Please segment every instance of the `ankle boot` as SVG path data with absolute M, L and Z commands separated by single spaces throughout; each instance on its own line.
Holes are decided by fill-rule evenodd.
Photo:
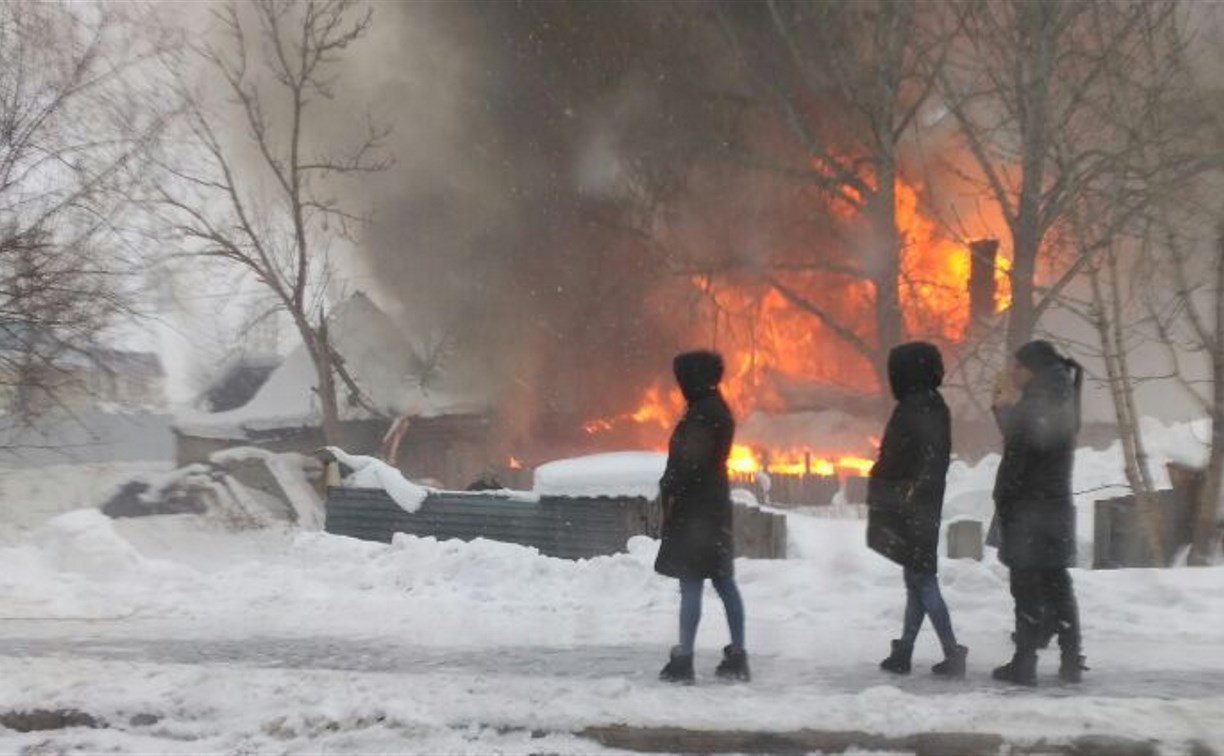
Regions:
M 892 640 L 891 645 L 891 655 L 880 663 L 880 669 L 895 674 L 909 674 L 911 670 L 912 644 L 908 644 L 900 640 Z
M 1083 671 L 1089 670 L 1085 663 L 1085 657 L 1076 653 L 1062 653 L 1059 674 L 1060 681 L 1067 683 L 1077 684 L 1082 682 L 1083 676 Z
M 659 674 L 660 681 L 689 685 L 693 684 L 695 679 L 693 661 L 693 655 L 689 653 L 684 653 L 680 647 L 676 646 L 671 649 L 669 660 Z
M 747 682 L 751 680 L 746 651 L 729 644 L 724 649 L 724 657 L 715 670 L 716 676 L 722 679 L 741 682 Z
M 952 649 L 945 651 L 945 659 L 933 666 L 931 670 L 934 675 L 944 677 L 956 679 L 964 678 L 966 673 L 966 667 L 968 648 L 962 645 L 956 645 Z
M 1027 652 L 1017 651 L 1010 662 L 995 669 L 992 674 L 993 679 L 1018 685 L 1033 687 L 1037 685 L 1036 669 L 1037 665 L 1037 657 L 1035 652 Z

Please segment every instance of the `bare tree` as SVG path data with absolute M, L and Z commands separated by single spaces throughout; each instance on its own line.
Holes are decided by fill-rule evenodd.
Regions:
M 163 129 L 170 111 L 150 99 L 139 82 L 141 68 L 151 61 L 167 41 L 154 30 L 140 29 L 113 6 L 37 3 L 4 0 L 0 2 L 0 380 L 10 400 L 9 418 L 29 420 L 60 404 L 65 389 L 80 390 L 80 372 L 89 366 L 99 334 L 125 309 L 139 271 L 135 236 L 130 228 L 136 207 L 135 198 L 152 148 Z
M 1127 481 L 1138 503 L 1149 551 L 1158 564 L 1167 560 L 1162 534 L 1165 529 L 1147 453 L 1136 389 L 1141 382 L 1169 378 L 1137 372 L 1133 355 L 1157 336 L 1146 308 L 1152 301 L 1150 265 L 1154 254 L 1154 220 L 1173 198 L 1188 199 L 1206 165 L 1199 157 L 1200 135 L 1192 120 L 1187 118 L 1186 103 L 1194 99 L 1183 60 L 1185 50 L 1183 20 L 1174 3 L 1144 7 L 1153 13 L 1141 23 L 1136 42 L 1123 53 L 1101 61 L 1094 122 L 1097 141 L 1115 155 L 1110 166 L 1069 201 L 1061 240 L 1073 250 L 1067 276 L 1082 268 L 1089 285 L 1087 303 L 1078 303 L 1065 292 L 1050 292 L 1047 301 L 1084 315 L 1098 335 L 1097 355 L 1104 367 L 1103 381 L 1113 402 Z M 1087 32 L 1101 49 L 1109 48 L 1110 27 L 1097 24 Z M 1065 161 L 1070 150 L 1056 149 L 1053 164 L 1059 170 L 1070 170 Z
M 332 246 L 363 219 L 358 211 L 335 198 L 344 191 L 343 180 L 383 170 L 389 164 L 382 147 L 386 133 L 367 119 L 357 124 L 361 136 L 345 149 L 323 149 L 321 130 L 328 122 L 345 116 L 336 100 L 336 72 L 346 51 L 368 33 L 372 11 L 350 0 L 258 1 L 249 3 L 231 2 L 212 13 L 220 28 L 220 39 L 193 47 L 189 56 L 177 62 L 180 79 L 189 82 L 193 65 L 199 65 L 206 83 L 202 93 L 184 85 L 188 127 L 195 161 L 167 161 L 156 199 L 170 211 L 175 230 L 189 253 L 239 266 L 268 288 L 291 319 L 315 367 L 324 436 L 329 443 L 342 442 L 337 380 L 347 383 L 350 402 L 362 403 L 360 389 L 346 372 L 329 336 L 325 305 L 329 281 L 333 275 Z M 214 89 L 225 93 L 220 106 L 208 99 Z
M 784 123 L 792 138 L 779 149 L 745 155 L 748 164 L 812 189 L 833 215 L 848 216 L 869 243 L 853 252 L 849 244 L 809 247 L 804 259 L 779 261 L 767 274 L 768 283 L 798 307 L 815 317 L 870 362 L 883 386 L 886 382 L 885 359 L 888 349 L 905 338 L 905 322 L 900 295 L 902 260 L 906 243 L 905 230 L 899 226 L 897 184 L 904 173 L 903 142 L 912 136 L 919 114 L 933 92 L 951 36 L 940 25 L 943 13 L 927 13 L 920 3 L 907 0 L 879 2 L 832 0 L 819 2 L 719 5 L 718 18 L 752 83 L 774 120 Z M 874 315 L 870 329 L 846 319 L 787 281 L 797 274 L 813 271 L 871 283 Z
M 984 189 L 1000 209 L 1010 233 L 1012 302 L 1006 340 L 1011 351 L 1030 339 L 1038 319 L 1089 260 L 1081 258 L 1064 262 L 1054 283 L 1043 289 L 1037 285 L 1040 262 L 1051 259 L 1050 234 L 1065 221 L 1083 195 L 1124 167 L 1134 143 L 1101 137 L 1112 88 L 1132 83 L 1110 73 L 1124 70 L 1150 50 L 1144 44 L 1153 29 L 1171 15 L 1176 3 L 1136 3 L 1108 0 L 1067 3 L 1056 0 L 999 0 L 959 5 L 964 32 L 941 74 L 941 95 L 973 160 L 965 178 Z

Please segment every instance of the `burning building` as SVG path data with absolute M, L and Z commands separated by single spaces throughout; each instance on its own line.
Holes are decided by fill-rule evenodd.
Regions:
M 490 7 L 457 4 L 405 7 L 406 29 L 421 45 L 402 55 L 438 57 L 430 39 L 464 51 L 449 69 L 445 97 L 413 78 L 413 61 L 387 68 L 378 102 L 429 104 L 430 120 L 419 125 L 420 106 L 402 113 L 413 126 L 393 148 L 412 172 L 392 171 L 386 183 L 369 182 L 380 220 L 362 248 L 363 261 L 406 332 L 440 333 L 454 347 L 445 378 L 476 382 L 491 401 L 499 462 L 526 465 L 583 453 L 621 449 L 662 449 L 683 406 L 668 369 L 672 353 L 693 347 L 717 348 L 727 360 L 726 394 L 742 425 L 732 468 L 742 474 L 859 475 L 868 468 L 887 403 L 881 397 L 883 357 L 892 343 L 914 337 L 936 342 L 952 363 L 1008 303 L 1008 249 L 968 242 L 1005 230 L 989 221 L 953 231 L 934 210 L 937 176 L 918 168 L 912 145 L 897 142 L 888 172 L 870 150 L 868 130 L 854 128 L 855 105 L 833 90 L 803 91 L 801 115 L 840 152 L 819 160 L 770 105 L 752 73 L 733 62 L 719 27 L 704 25 L 694 7 L 623 3 L 567 5 L 513 4 Z M 742 25 L 745 44 L 770 27 L 731 8 L 729 22 Z M 836 193 L 827 190 L 831 176 L 842 181 Z M 882 329 L 882 309 L 894 322 Z

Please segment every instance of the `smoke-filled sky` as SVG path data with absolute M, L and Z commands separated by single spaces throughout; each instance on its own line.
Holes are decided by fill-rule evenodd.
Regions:
M 761 86 L 746 73 L 708 4 L 623 2 L 372 3 L 374 15 L 368 36 L 344 51 L 336 74 L 335 97 L 307 127 L 315 144 L 340 145 L 360 136 L 365 114 L 393 129 L 387 145 L 395 164 L 347 189 L 355 206 L 371 208 L 375 221 L 350 250 L 359 262 L 345 267 L 344 290 L 368 289 L 400 322 L 420 350 L 439 348 L 447 355 L 442 379 L 451 387 L 475 387 L 524 412 L 521 429 L 550 413 L 598 416 L 632 407 L 644 389 L 666 374 L 671 353 L 685 347 L 720 346 L 730 321 L 714 316 L 692 281 L 694 257 L 706 268 L 751 272 L 766 254 L 810 258 L 836 247 L 863 262 L 871 251 L 854 229 L 831 225 L 827 204 L 743 161 L 762 148 L 784 167 L 806 164 L 778 113 L 762 116 Z M 925 133 L 922 145 L 903 144 L 902 152 L 921 150 L 927 164 L 914 178 L 925 202 L 943 175 L 958 173 L 948 122 L 936 128 L 937 103 L 918 118 Z M 966 199 L 943 193 L 965 236 L 1003 230 L 979 191 Z M 762 22 L 758 8 L 735 4 L 722 22 L 741 24 L 749 37 Z M 841 94 L 815 91 L 813 124 L 839 106 Z
M 376 116 L 393 121 L 395 168 L 367 183 L 378 221 L 360 252 L 378 282 L 377 296 L 402 306 L 397 314 L 421 341 L 453 339 L 455 378 L 496 376 L 493 390 L 508 391 L 536 407 L 566 412 L 577 403 L 621 406 L 656 374 L 667 369 L 669 352 L 683 344 L 689 330 L 684 318 L 684 281 L 668 271 L 635 222 L 654 222 L 627 212 L 643 175 L 662 184 L 684 153 L 700 149 L 716 128 L 697 92 L 716 78 L 691 45 L 668 45 L 669 36 L 679 40 L 677 8 L 640 3 L 441 3 L 377 5 L 376 31 L 354 62 L 370 90 Z

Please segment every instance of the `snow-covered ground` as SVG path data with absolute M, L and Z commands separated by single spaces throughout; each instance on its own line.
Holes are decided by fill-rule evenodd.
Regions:
M 959 636 L 971 649 L 967 682 L 937 681 L 924 671 L 939 655 L 929 629 L 920 639 L 913 677 L 887 677 L 875 667 L 900 627 L 903 598 L 899 569 L 864 548 L 863 521 L 789 515 L 791 560 L 737 562 L 755 679 L 746 686 L 716 685 L 711 674 L 727 632 L 712 590 L 698 640 L 699 683 L 695 688 L 673 688 L 654 679 L 675 633 L 676 585 L 652 572 L 654 541 L 636 538 L 626 554 L 575 562 L 542 557 L 527 548 L 490 542 L 461 543 L 402 537 L 389 546 L 285 528 L 235 532 L 200 516 L 180 515 L 113 521 L 88 508 L 57 516 L 0 545 L 0 710 L 75 707 L 106 721 L 110 727 L 21 734 L 0 729 L 0 752 L 282 753 L 323 752 L 555 753 L 606 752 L 574 734 L 588 727 L 621 724 L 727 730 L 859 730 L 890 735 L 935 731 L 996 733 L 1014 741 L 1105 734 L 1158 742 L 1163 753 L 1181 753 L 1192 740 L 1224 748 L 1224 568 L 1076 572 L 1091 673 L 1076 689 L 1055 683 L 1056 652 L 1043 655 L 1043 686 L 1032 692 L 992 684 L 988 670 L 1008 656 L 1011 605 L 1005 571 L 989 553 L 986 562 L 943 561 L 940 572 Z M 989 507 L 990 460 L 977 468 L 952 471 L 949 506 L 971 516 Z M 1082 452 L 1077 489 L 1118 483 L 1116 465 Z

